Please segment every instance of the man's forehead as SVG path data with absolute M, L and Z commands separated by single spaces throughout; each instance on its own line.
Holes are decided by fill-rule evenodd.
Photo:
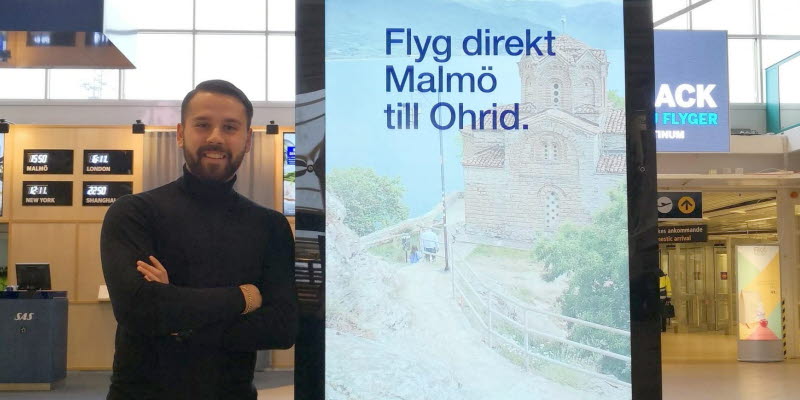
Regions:
M 203 118 L 207 119 L 220 117 L 219 112 L 224 113 L 223 117 L 227 120 L 242 122 L 246 119 L 246 110 L 244 105 L 235 97 L 225 94 L 210 92 L 199 92 L 191 99 L 187 105 L 187 114 L 190 119 L 198 119 Z
M 206 121 L 211 120 L 216 118 L 217 116 L 209 113 L 205 113 L 201 112 L 201 113 L 196 114 L 189 117 L 190 120 L 202 121 Z M 223 122 L 229 122 L 244 123 L 244 120 L 242 118 L 222 117 Z

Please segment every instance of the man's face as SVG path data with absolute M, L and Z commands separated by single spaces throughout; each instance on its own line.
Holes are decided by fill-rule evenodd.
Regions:
M 244 105 L 234 97 L 222 94 L 207 92 L 199 92 L 190 101 L 187 108 L 184 123 L 177 126 L 179 148 L 183 148 L 186 164 L 191 173 L 203 179 L 218 181 L 226 181 L 232 178 L 242 162 L 244 156 L 251 148 L 252 129 L 248 129 L 246 111 Z

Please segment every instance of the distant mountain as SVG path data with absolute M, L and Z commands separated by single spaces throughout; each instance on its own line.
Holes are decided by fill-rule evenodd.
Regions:
M 623 13 L 621 2 L 614 3 L 607 1 L 571 6 L 562 4 L 565 2 L 518 0 L 443 0 L 452 4 L 456 3 L 462 6 L 503 17 L 521 18 L 533 23 L 552 27 L 556 31 L 562 34 L 562 16 L 566 19 L 566 33 L 582 41 L 595 48 L 606 49 L 620 46 L 624 31 L 622 23 Z
M 454 49 L 459 48 L 464 37 L 474 33 L 480 28 L 490 28 L 493 34 L 502 35 L 515 35 L 524 37 L 526 29 L 531 29 L 535 35 L 544 35 L 549 28 L 542 24 L 535 24 L 524 18 L 504 16 L 448 2 L 424 0 L 390 1 L 372 0 L 330 0 L 326 9 L 327 53 L 329 57 L 341 56 L 349 58 L 385 56 L 384 32 L 386 28 L 411 28 L 413 34 L 424 35 L 437 35 L 442 34 L 452 36 Z M 392 15 L 393 25 L 387 26 L 383 15 Z M 332 21 L 342 21 L 338 25 Z

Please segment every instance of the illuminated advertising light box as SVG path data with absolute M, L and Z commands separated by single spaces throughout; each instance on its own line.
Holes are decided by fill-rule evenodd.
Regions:
M 778 246 L 737 246 L 737 255 L 739 298 L 739 340 L 781 340 L 781 311 L 779 250 Z
M 295 155 L 296 143 L 295 132 L 288 132 L 283 134 L 283 211 L 286 216 L 295 216 L 295 178 L 296 176 L 295 167 L 296 153 Z
M 739 323 L 738 359 L 744 361 L 781 361 L 785 358 L 783 352 L 782 309 L 780 285 L 780 251 L 778 245 L 736 245 L 736 253 Z
M 0 216 L 4 215 L 3 214 L 3 206 L 2 208 L 4 189 L 4 170 L 5 164 L 4 159 L 5 161 L 4 155 L 5 151 L 5 134 L 1 134 L 0 137 Z
M 409 0 L 405 1 L 325 0 L 323 20 L 307 10 L 319 3 L 299 1 L 298 25 L 324 29 L 324 69 L 313 64 L 322 47 L 314 42 L 320 31 L 298 30 L 297 165 L 297 271 L 302 317 L 297 347 L 296 397 L 306 399 L 631 399 L 642 384 L 635 375 L 658 376 L 658 354 L 637 360 L 640 371 L 631 371 L 637 341 L 650 340 L 658 350 L 657 318 L 631 323 L 652 310 L 632 313 L 631 271 L 657 285 L 655 252 L 646 272 L 629 246 L 628 224 L 650 224 L 637 241 L 657 250 L 655 178 L 647 192 L 648 208 L 637 203 L 645 185 L 627 188 L 628 173 L 642 178 L 650 170 L 627 156 L 626 143 L 654 155 L 653 130 L 627 135 L 626 101 L 637 109 L 636 121 L 649 121 L 652 116 L 652 47 L 639 52 L 627 48 L 625 18 L 650 20 L 648 2 L 609 1 L 583 2 Z M 658 302 L 657 290 L 637 296 Z M 318 274 L 324 274 L 324 289 L 312 284 Z M 645 40 L 653 33 L 650 25 L 638 32 Z M 319 260 L 324 265 L 322 273 L 311 267 Z M 324 381 L 324 394 L 313 391 Z M 661 393 L 657 382 L 648 393 Z M 652 335 L 634 330 L 648 326 Z M 641 219 L 636 212 L 650 210 Z
M 730 148 L 728 66 L 727 32 L 723 31 L 691 31 L 655 30 L 656 111 L 655 115 L 657 150 L 661 152 L 728 152 Z

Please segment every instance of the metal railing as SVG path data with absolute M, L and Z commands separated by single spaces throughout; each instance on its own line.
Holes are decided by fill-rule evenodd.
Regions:
M 583 326 L 630 339 L 630 332 L 531 307 L 507 296 L 485 285 L 466 263 L 452 266 L 455 292 L 471 312 L 482 328 L 486 330 L 488 345 L 493 348 L 496 339 L 519 352 L 548 363 L 554 364 L 623 386 L 630 387 L 630 383 L 621 380 L 614 376 L 605 374 L 580 366 L 550 357 L 531 350 L 532 339 L 539 338 L 558 343 L 568 348 L 574 348 L 622 361 L 630 367 L 630 356 L 599 348 L 575 341 L 531 327 L 529 315 L 533 314 L 555 321 Z M 498 330 L 500 323 L 508 324 L 522 334 L 520 338 L 512 338 Z
M 485 284 L 486 280 L 475 274 L 466 262 L 452 260 L 450 264 L 453 275 L 453 290 L 464 302 L 480 325 L 487 333 L 487 340 L 490 347 L 494 347 L 494 341 L 498 340 L 519 352 L 548 363 L 557 365 L 625 387 L 631 387 L 631 383 L 623 381 L 612 375 L 605 374 L 532 351 L 533 338 L 539 338 L 562 345 L 564 349 L 569 348 L 578 349 L 624 362 L 629 368 L 631 361 L 630 356 L 575 341 L 531 327 L 529 315 L 533 314 L 553 320 L 556 325 L 565 323 L 578 325 L 630 339 L 630 332 L 532 307 L 512 298 Z M 399 232 L 385 234 L 373 238 L 365 248 L 394 241 L 406 233 Z M 505 335 L 498 330 L 498 322 L 505 323 L 517 329 L 522 335 L 520 342 Z M 507 310 L 517 310 L 511 314 Z

